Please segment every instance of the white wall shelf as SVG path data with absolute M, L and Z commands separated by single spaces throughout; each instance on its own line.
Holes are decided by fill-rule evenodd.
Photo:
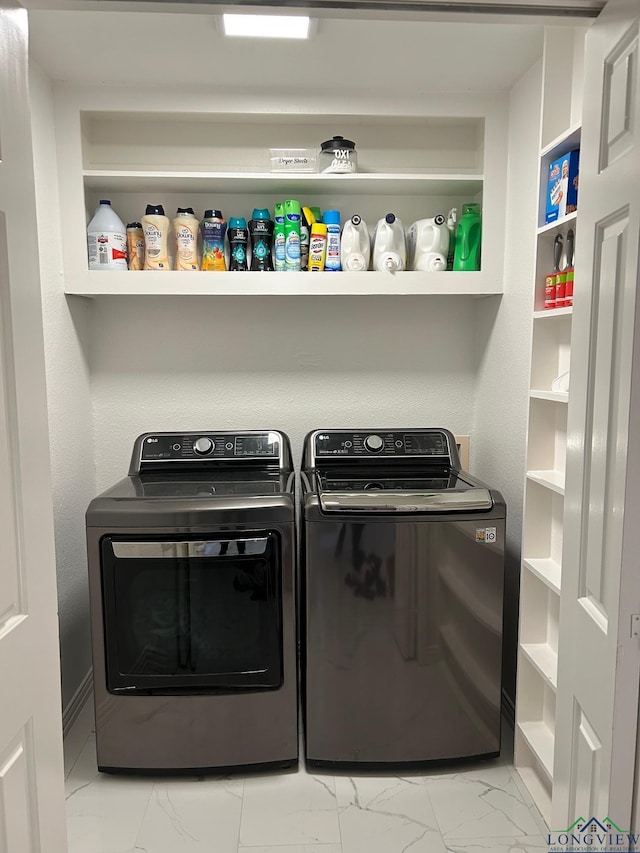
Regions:
M 538 390 L 531 390 L 529 394 L 530 398 L 562 403 L 568 403 L 569 396 L 567 392 L 544 391 Z
M 541 149 L 541 158 L 547 157 L 552 160 L 560 157 L 564 154 L 572 150 L 580 145 L 582 125 L 581 121 L 573 124 L 553 139 Z
M 539 470 L 535 471 L 528 471 L 526 477 L 530 480 L 561 495 L 564 495 L 565 485 L 565 480 L 564 471 L 548 470 Z
M 553 776 L 554 734 L 548 724 L 544 721 L 535 721 L 533 722 L 524 722 L 518 723 L 518 727 L 535 756 L 539 759 L 540 764 L 550 781 L 552 780 Z
M 555 691 L 557 686 L 557 651 L 553 649 L 549 643 L 523 643 L 521 646 L 522 651 L 534 667 L 544 679 L 547 684 Z
M 573 311 L 573 306 L 564 307 L 553 309 L 535 311 L 533 315 L 534 320 L 546 319 L 569 316 Z
M 574 211 L 553 222 L 551 222 L 539 227 L 537 231 L 538 235 L 549 234 L 553 235 L 557 232 L 562 232 L 567 228 L 576 223 L 577 215 L 577 211 Z
M 65 294 L 89 297 L 120 296 L 329 296 L 376 296 L 426 295 L 441 296 L 455 295 L 485 296 L 499 293 L 497 282 L 490 282 L 482 272 L 451 272 L 429 273 L 406 271 L 397 273 L 368 271 L 364 272 L 283 273 L 233 272 L 88 271 L 76 276 L 67 276 Z
M 559 596 L 561 587 L 561 564 L 551 558 L 523 558 L 523 566 L 531 572 L 549 588 Z
M 357 195 L 461 195 L 475 197 L 483 189 L 483 174 L 436 174 L 414 173 L 404 174 L 360 173 L 345 175 L 329 175 L 314 173 L 247 173 L 192 171 L 99 170 L 87 169 L 83 171 L 85 187 L 103 192 L 210 192 L 238 194 L 284 193 L 288 198 L 290 194 L 312 194 L 316 193 L 340 195 L 346 193 Z

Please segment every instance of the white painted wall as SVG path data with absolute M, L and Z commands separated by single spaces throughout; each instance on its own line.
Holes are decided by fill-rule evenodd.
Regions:
M 58 195 L 58 183 L 52 85 L 45 73 L 32 61 L 30 69 L 31 108 L 38 225 L 38 248 L 41 260 L 41 277 L 46 361 L 53 499 L 54 507 L 60 632 L 63 706 L 67 706 L 91 665 L 84 521 L 86 506 L 95 493 L 95 471 L 89 371 L 86 357 L 89 328 L 89 303 L 85 300 L 67 300 L 63 292 L 64 287 Z
M 91 365 L 98 490 L 106 487 L 125 474 L 135 436 L 142 431 L 159 429 L 278 428 L 288 433 L 293 442 L 294 460 L 299 466 L 304 436 L 311 428 L 440 425 L 465 434 L 472 427 L 475 363 L 475 301 L 472 297 L 396 298 L 279 298 L 255 299 L 162 299 L 100 300 L 92 314 Z
M 475 386 L 475 409 L 472 445 L 473 471 L 481 478 L 502 490 L 508 506 L 507 543 L 507 575 L 505 589 L 505 634 L 504 689 L 512 699 L 515 695 L 515 678 L 523 489 L 525 461 L 530 352 L 533 300 L 533 279 L 538 190 L 537 166 L 539 151 L 542 65 L 540 61 L 520 79 L 510 93 L 507 180 L 504 295 L 499 303 L 492 300 L 479 300 L 476 329 L 479 359 L 477 379 Z

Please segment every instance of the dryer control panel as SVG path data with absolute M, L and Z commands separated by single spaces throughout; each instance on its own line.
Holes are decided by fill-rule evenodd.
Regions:
M 457 454 L 453 437 L 448 431 L 440 429 L 410 430 L 395 430 L 343 431 L 337 430 L 317 431 L 310 436 L 311 465 L 331 460 L 350 459 L 365 459 L 369 462 L 375 459 L 389 460 L 393 459 L 424 458 L 436 463 L 457 467 Z
M 219 462 L 256 461 L 281 466 L 284 450 L 284 442 L 281 433 L 274 431 L 248 431 L 244 432 L 199 432 L 195 433 L 169 432 L 148 433 L 138 437 L 134 449 L 130 474 L 135 474 L 146 468 L 157 468 L 163 464 L 182 463 L 195 467 L 199 464 L 208 467 L 213 463 Z

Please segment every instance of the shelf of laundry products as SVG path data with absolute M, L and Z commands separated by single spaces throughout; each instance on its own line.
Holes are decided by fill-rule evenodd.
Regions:
M 417 295 L 440 296 L 482 296 L 502 294 L 502 281 L 489 280 L 482 272 L 381 272 L 375 271 L 353 272 L 324 272 L 313 274 L 306 272 L 272 272 L 108 271 L 87 271 L 66 277 L 65 294 L 89 297 L 122 296 L 252 296 L 413 296 Z

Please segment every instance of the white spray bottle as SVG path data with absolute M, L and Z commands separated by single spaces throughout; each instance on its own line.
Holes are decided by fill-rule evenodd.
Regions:
M 453 270 L 453 264 L 455 245 L 456 230 L 457 228 L 458 212 L 457 208 L 452 208 L 447 215 L 446 225 L 449 231 L 449 247 L 447 255 L 447 270 Z
M 351 218 L 346 221 L 343 227 L 341 242 L 341 266 L 343 271 L 365 271 L 369 268 L 370 254 L 370 238 L 367 225 L 358 214 L 354 214 Z
M 402 222 L 393 213 L 389 213 L 383 218 L 378 221 L 374 235 L 373 262 L 374 270 L 383 271 L 400 271 L 406 269 L 406 243 L 404 230 Z

